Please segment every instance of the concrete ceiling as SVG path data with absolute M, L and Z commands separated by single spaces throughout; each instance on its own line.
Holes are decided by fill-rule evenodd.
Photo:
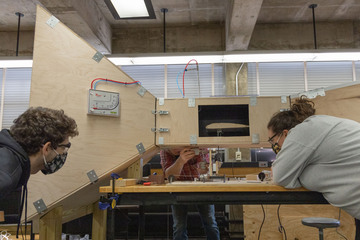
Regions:
M 21 20 L 21 30 L 33 30 L 35 25 L 36 5 L 39 4 L 47 9 L 81 36 L 90 43 L 95 45 L 104 53 L 111 53 L 112 32 L 117 29 L 128 28 L 163 27 L 163 14 L 160 8 L 167 8 L 166 19 L 166 26 L 191 26 L 213 24 L 223 24 L 225 29 L 225 50 L 247 50 L 255 24 L 292 23 L 312 23 L 312 10 L 308 7 L 315 2 L 318 6 L 315 10 L 316 22 L 323 22 L 360 21 L 360 0 L 239 0 L 152 0 L 157 19 L 139 20 L 115 20 L 103 0 L 0 0 L 0 32 L 6 32 L 17 31 L 18 19 L 14 12 L 20 12 L 25 15 Z

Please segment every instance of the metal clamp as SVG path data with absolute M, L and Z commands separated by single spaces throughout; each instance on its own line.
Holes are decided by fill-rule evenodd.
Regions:
M 168 115 L 169 113 L 169 111 L 159 110 L 161 111 L 152 110 L 152 113 L 155 114 L 164 115 Z
M 151 128 L 151 131 L 154 132 L 168 132 L 171 130 L 168 128 L 158 128 L 160 129 L 155 128 Z

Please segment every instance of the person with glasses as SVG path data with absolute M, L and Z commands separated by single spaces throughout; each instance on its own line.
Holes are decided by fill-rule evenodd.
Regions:
M 51 174 L 59 170 L 64 164 L 71 144 L 68 138 L 78 136 L 77 124 L 75 120 L 65 115 L 63 110 L 57 110 L 41 107 L 31 107 L 18 117 L 10 128 L 10 130 L 4 128 L 0 133 L 0 199 L 5 197 L 8 193 L 22 186 L 26 187 L 30 174 L 35 174 L 41 170 L 43 174 Z
M 10 128 L 10 130 L 4 128 L 0 133 L 0 207 L 1 205 L 1 200 L 6 198 L 9 193 L 15 190 L 22 188 L 21 203 L 20 201 L 17 232 L 16 237 L 18 238 L 22 212 L 25 204 L 25 229 L 27 221 L 27 183 L 31 174 L 35 174 L 41 170 L 43 174 L 52 174 L 59 170 L 64 164 L 67 157 L 68 151 L 71 146 L 70 137 L 74 137 L 78 135 L 77 125 L 75 120 L 65 115 L 63 110 L 57 110 L 41 107 L 31 107 L 18 117 Z
M 269 141 L 273 150 L 277 155 L 275 160 L 272 165 L 273 183 L 289 188 L 305 187 L 309 190 L 321 192 L 326 200 L 331 204 L 342 209 L 355 218 L 356 230 L 356 240 L 360 240 L 360 137 L 360 123 L 351 120 L 325 115 L 315 115 L 314 102 L 304 97 L 297 99 L 291 107 L 289 111 L 282 111 L 274 114 L 267 125 Z

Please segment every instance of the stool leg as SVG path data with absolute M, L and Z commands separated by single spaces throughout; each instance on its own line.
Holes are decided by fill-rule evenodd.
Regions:
M 319 228 L 319 240 L 323 240 L 324 239 L 323 236 L 323 229 L 321 228 Z

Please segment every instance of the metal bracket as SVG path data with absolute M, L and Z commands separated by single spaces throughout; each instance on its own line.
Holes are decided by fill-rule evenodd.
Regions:
M 168 128 L 158 128 L 160 129 L 155 128 L 151 128 L 151 131 L 154 132 L 168 132 L 171 130 Z
M 168 115 L 169 113 L 169 111 L 159 110 L 161 111 L 152 110 L 152 113 L 155 114 L 164 115 Z
M 137 93 L 139 95 L 142 97 L 144 96 L 147 91 L 143 86 L 140 86 L 140 87 Z
M 190 144 L 192 145 L 196 145 L 197 143 L 197 135 L 190 135 Z
M 251 96 L 250 99 L 250 106 L 256 106 L 257 102 L 257 97 L 255 96 Z
M 98 52 L 96 52 L 92 58 L 94 60 L 98 63 L 101 61 L 104 56 L 102 53 Z
M 87 175 L 91 183 L 93 183 L 97 182 L 98 178 L 98 177 L 95 172 L 96 171 L 92 170 L 88 172 Z
M 254 133 L 256 134 L 252 134 L 252 144 L 259 144 L 260 142 L 260 137 L 258 133 Z
M 137 151 L 138 149 L 139 154 L 141 154 L 145 153 L 145 149 L 142 143 L 140 143 L 136 145 Z
M 164 105 L 164 103 L 165 99 L 163 98 L 159 98 L 158 101 L 159 99 L 159 104 L 160 106 Z
M 189 98 L 188 101 L 188 107 L 195 107 L 195 98 Z
M 317 96 L 325 96 L 325 92 L 324 88 L 317 88 L 319 89 L 315 89 L 300 93 L 299 94 L 298 96 L 300 97 L 304 95 L 309 99 L 312 99 L 316 97 Z
M 52 28 L 53 28 L 60 22 L 59 19 L 58 19 L 54 16 L 53 15 L 47 20 L 46 24 L 50 26 Z
M 34 202 L 33 203 L 33 204 L 35 208 L 38 213 L 41 213 L 47 210 L 47 208 L 43 200 L 44 199 L 40 199 Z

